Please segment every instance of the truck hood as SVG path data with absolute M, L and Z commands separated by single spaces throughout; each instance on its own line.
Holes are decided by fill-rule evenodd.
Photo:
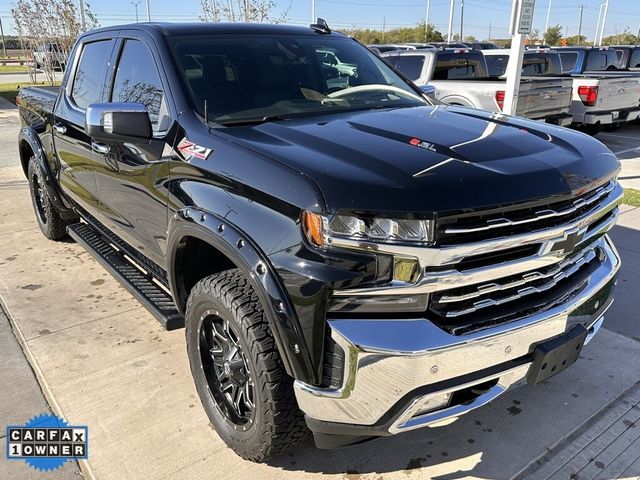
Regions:
M 217 132 L 230 135 L 232 141 L 269 157 L 313 179 L 320 189 L 330 212 L 366 212 L 402 215 L 409 213 L 424 214 L 491 207 L 555 196 L 565 196 L 601 184 L 620 168 L 617 158 L 600 142 L 582 133 L 542 123 L 460 107 L 424 107 L 362 111 L 319 117 L 265 123 L 257 126 L 226 128 Z

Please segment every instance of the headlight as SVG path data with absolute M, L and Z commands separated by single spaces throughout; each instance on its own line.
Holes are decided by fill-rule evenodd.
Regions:
M 303 226 L 307 237 L 311 243 L 317 246 L 326 246 L 332 243 L 334 239 L 341 239 L 382 243 L 399 244 L 429 245 L 433 242 L 434 226 L 432 220 L 413 220 L 382 218 L 362 218 L 353 216 L 335 215 L 327 217 L 306 211 L 303 214 Z

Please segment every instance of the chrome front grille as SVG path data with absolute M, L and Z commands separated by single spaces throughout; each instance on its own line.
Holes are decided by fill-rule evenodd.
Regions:
M 433 294 L 430 304 L 430 313 L 435 322 L 452 333 L 461 334 L 506 321 L 523 312 L 527 312 L 533 308 L 538 309 L 548 308 L 556 304 L 559 297 L 569 297 L 581 290 L 586 284 L 589 274 L 597 268 L 603 259 L 603 254 L 600 247 L 586 249 L 577 255 L 551 267 L 506 279 L 501 283 L 482 284 L 470 292 L 465 289 L 452 290 Z
M 616 182 L 612 180 L 601 186 L 571 199 L 547 203 L 542 202 L 534 206 L 525 208 L 515 205 L 504 211 L 488 212 L 482 215 L 472 214 L 457 216 L 452 220 L 443 219 L 439 224 L 439 238 L 442 243 L 452 243 L 456 244 L 504 235 L 511 235 L 526 232 L 532 228 L 545 228 L 563 223 L 579 217 L 585 212 L 590 210 L 616 189 Z
M 456 243 L 470 235 L 504 232 L 504 229 L 523 228 L 533 233 L 549 227 L 547 222 L 560 220 L 578 221 L 579 226 L 563 223 L 566 227 L 564 236 L 549 243 L 533 244 L 539 248 L 534 256 L 525 256 L 519 263 L 525 269 L 510 274 L 508 269 L 502 268 L 506 262 L 500 262 L 499 257 L 505 250 L 498 250 L 489 254 L 496 262 L 483 268 L 463 272 L 472 277 L 483 272 L 482 279 L 495 272 L 494 278 L 447 289 L 438 289 L 430 295 L 428 311 L 430 319 L 450 333 L 461 334 L 480 329 L 540 310 L 556 304 L 559 298 L 569 296 L 583 288 L 590 272 L 594 270 L 605 260 L 600 239 L 614 224 L 618 214 L 617 205 L 620 201 L 621 189 L 613 180 L 606 184 L 575 199 L 552 208 L 511 210 L 508 215 L 485 218 L 472 225 L 468 222 L 463 226 L 452 224 L 445 228 L 446 235 L 456 235 Z M 535 262 L 547 258 L 551 263 L 539 265 Z M 456 268 L 469 263 L 470 259 L 464 259 Z M 471 257 L 471 262 L 483 259 L 481 254 L 478 259 Z
M 499 295 L 495 298 L 482 298 L 482 300 L 474 301 L 472 307 L 464 310 L 451 310 L 446 313 L 446 317 L 455 317 L 490 306 L 506 303 L 509 301 L 516 300 L 530 294 L 543 292 L 550 289 L 560 281 L 571 276 L 583 266 L 595 259 L 597 255 L 596 249 L 588 249 L 574 257 L 565 260 L 558 264 L 545 269 L 537 270 L 518 275 L 512 279 L 506 279 L 500 283 L 487 283 L 476 286 L 472 286 L 469 292 L 449 290 L 444 293 L 434 296 L 439 304 L 456 304 L 493 294 L 500 294 L 504 292 L 509 292 L 509 296 Z
M 511 207 L 505 212 L 477 213 L 461 220 L 445 219 L 438 227 L 440 234 L 436 247 L 375 246 L 376 250 L 380 253 L 416 259 L 421 275 L 415 283 L 394 283 L 382 286 L 334 291 L 333 296 L 377 296 L 428 294 L 428 306 L 424 316 L 449 333 L 460 335 L 531 315 L 564 301 L 584 288 L 590 273 L 604 262 L 603 237 L 615 224 L 623 194 L 621 186 L 614 180 L 572 199 L 545 205 Z

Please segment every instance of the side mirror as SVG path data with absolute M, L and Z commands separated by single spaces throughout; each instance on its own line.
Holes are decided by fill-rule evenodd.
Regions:
M 108 143 L 135 143 L 148 142 L 152 137 L 152 129 L 149 115 L 146 107 L 138 103 L 100 103 L 88 105 L 85 116 L 85 132 L 94 139 Z
M 431 85 L 423 85 L 419 87 L 422 91 L 424 95 L 433 100 L 436 98 L 436 87 Z

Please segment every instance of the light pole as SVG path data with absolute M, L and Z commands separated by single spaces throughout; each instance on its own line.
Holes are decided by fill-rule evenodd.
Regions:
M 550 15 L 552 3 L 552 0 L 549 0 L 547 12 L 545 27 L 543 34 L 543 39 L 549 27 Z
M 463 42 L 463 34 L 464 14 L 464 0 L 461 0 L 461 9 L 460 28 L 460 42 Z
M 427 0 L 426 4 L 425 21 L 425 42 L 427 42 L 428 38 L 428 30 L 430 11 L 430 4 L 431 0 Z
M 136 23 L 140 22 L 139 21 L 138 12 L 138 6 L 140 5 L 141 1 L 139 0 L 137 1 L 131 1 L 130 3 L 135 6 Z
M 594 45 L 595 47 L 598 42 L 599 33 L 602 14 L 602 11 L 604 7 L 604 4 L 601 4 L 600 6 L 598 18 L 597 23 L 596 30 L 593 42 L 593 47 Z
M 86 30 L 86 26 L 85 9 L 84 0 L 79 0 L 80 19 L 81 25 L 81 30 L 84 32 Z
M 578 33 L 578 46 L 582 45 L 581 44 L 581 34 L 582 30 L 583 14 L 584 5 L 581 5 L 580 8 L 579 26 Z
M 311 19 L 312 23 L 316 23 L 317 18 L 316 17 L 316 0 L 311 0 Z
M 450 43 L 452 42 L 453 28 L 454 9 L 455 7 L 455 0 L 450 0 L 450 10 L 448 27 L 448 31 L 447 42 Z
M 150 4 L 150 0 L 146 0 L 147 19 L 148 22 L 151 22 L 151 13 Z
M 599 46 L 602 44 L 603 38 L 608 12 L 609 4 L 609 0 L 606 0 L 606 2 L 604 8 L 603 17 L 602 22 L 600 27 Z

